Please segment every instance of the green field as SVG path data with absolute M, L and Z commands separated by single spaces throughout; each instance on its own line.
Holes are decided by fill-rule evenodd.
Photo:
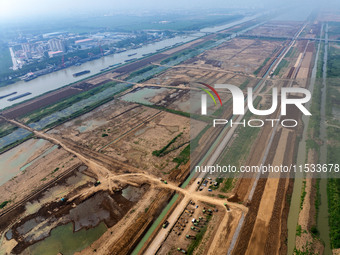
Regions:
M 273 75 L 278 75 L 283 68 L 287 66 L 288 66 L 289 62 L 287 60 L 283 59 L 282 60 L 277 67 L 274 72 Z
M 340 150 L 340 130 L 339 126 L 340 120 L 333 116 L 333 111 L 334 107 L 339 107 L 340 104 L 339 99 L 340 94 L 339 89 L 340 67 L 340 49 L 331 46 L 329 52 L 329 57 L 327 65 L 327 74 L 331 79 L 327 79 L 327 90 L 326 111 L 328 123 L 336 125 L 334 126 L 327 126 L 327 133 L 328 144 L 327 153 L 327 163 L 334 164 L 340 164 L 339 160 Z M 340 179 L 336 178 L 329 178 L 327 184 L 327 190 L 329 214 L 329 222 L 330 232 L 331 248 L 336 249 L 340 248 Z M 340 27 L 338 22 L 338 26 L 331 28 L 332 33 L 340 36 Z

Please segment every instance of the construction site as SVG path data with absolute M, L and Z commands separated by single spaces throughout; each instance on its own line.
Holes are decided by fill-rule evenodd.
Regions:
M 317 156 L 310 152 L 306 155 L 300 154 L 301 144 L 306 142 L 307 127 L 302 112 L 296 106 L 290 105 L 286 116 L 282 116 L 280 106 L 266 118 L 281 120 L 292 119 L 298 121 L 296 126 L 265 125 L 260 128 L 243 127 L 242 125 L 212 127 L 213 118 L 240 121 L 255 118 L 252 114 L 234 117 L 232 93 L 222 89 L 218 90 L 222 107 L 211 100 L 208 104 L 208 116 L 201 115 L 200 95 L 204 84 L 233 84 L 247 94 L 247 88 L 253 88 L 254 106 L 262 110 L 272 106 L 272 89 L 287 87 L 306 88 L 313 94 L 315 76 L 326 32 L 326 23 L 335 18 L 329 14 L 304 21 L 257 20 L 242 24 L 242 29 L 252 27 L 246 31 L 241 30 L 233 37 L 234 27 L 210 34 L 191 42 L 97 76 L 5 110 L 0 115 L 3 132 L 25 130 L 30 136 L 11 147 L 4 149 L 0 155 L 1 165 L 0 180 L 0 254 L 151 254 L 290 254 L 305 251 L 307 246 L 317 254 L 324 254 L 324 243 L 308 234 L 316 215 L 312 209 L 315 198 L 313 179 L 304 179 L 307 197 L 298 204 L 295 220 L 290 220 L 291 201 L 301 197 L 301 191 L 293 194 L 294 176 L 288 173 L 269 173 L 260 177 L 255 174 L 222 175 L 196 172 L 192 169 L 197 165 L 214 165 L 257 166 L 262 164 L 289 165 L 307 161 L 314 162 Z M 78 93 L 93 93 L 85 99 L 90 100 L 95 92 L 102 93 L 112 88 L 112 96 L 94 107 L 82 105 L 68 116 L 53 116 L 61 99 L 74 103 L 84 99 L 71 100 Z M 296 230 L 301 224 L 306 232 L 304 237 Z M 144 73 L 160 70 L 148 76 Z M 144 74 L 140 81 L 134 78 Z M 256 116 L 262 120 L 266 116 Z M 120 84 L 124 90 L 118 90 Z

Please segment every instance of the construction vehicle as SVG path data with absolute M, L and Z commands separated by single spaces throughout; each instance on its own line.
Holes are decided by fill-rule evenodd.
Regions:
M 187 253 L 184 249 L 178 248 L 177 249 L 178 251 L 184 253 L 182 254 L 187 254 Z
M 227 211 L 230 211 L 230 209 L 228 205 L 226 204 L 228 203 L 224 203 L 224 205 L 227 209 Z
M 162 227 L 165 228 L 169 225 L 169 222 L 167 220 L 163 223 Z
M 191 229 L 192 230 L 198 232 L 200 232 L 200 229 L 197 228 L 192 226 Z

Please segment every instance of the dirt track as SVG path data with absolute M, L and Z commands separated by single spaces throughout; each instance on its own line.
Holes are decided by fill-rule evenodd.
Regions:
M 194 193 L 195 185 L 191 185 L 189 190 L 183 189 L 176 184 L 170 181 L 166 184 L 162 182 L 156 177 L 145 173 L 141 173 L 139 170 L 121 163 L 119 165 L 120 168 L 129 169 L 128 173 L 123 174 L 121 169 L 120 173 L 114 173 L 111 169 L 105 168 L 107 164 L 112 165 L 111 159 L 93 151 L 88 151 L 85 149 L 75 145 L 68 141 L 64 141 L 51 136 L 51 135 L 37 131 L 14 120 L 6 120 L 19 127 L 24 128 L 34 133 L 36 136 L 49 141 L 57 145 L 62 147 L 67 151 L 75 155 L 92 171 L 96 174 L 98 179 L 102 182 L 102 185 L 95 187 L 91 187 L 75 197 L 70 198 L 73 200 L 76 199 L 83 199 L 100 190 L 107 190 L 111 191 L 116 181 L 127 184 L 132 183 L 150 183 L 154 187 L 162 188 L 161 189 L 168 194 L 168 190 L 178 192 L 184 195 L 184 201 L 192 200 L 206 202 L 212 204 L 218 205 L 222 208 L 225 208 L 224 204 L 227 203 L 231 211 L 236 210 L 240 210 L 246 212 L 249 210 L 241 204 L 227 202 L 226 199 L 221 199 L 205 196 L 195 192 Z M 109 249 L 113 251 L 118 250 L 121 252 L 127 248 L 131 249 L 133 247 L 121 246 L 126 242 L 117 242 Z M 151 223 L 152 218 L 147 221 L 144 220 L 138 221 L 142 223 L 141 232 Z M 154 217 L 159 209 L 155 204 L 154 212 Z M 228 223 L 227 217 L 225 219 L 223 225 Z M 134 225 L 130 225 L 129 228 L 135 227 Z M 140 236 L 136 233 L 135 238 Z M 160 201 L 164 201 L 163 200 L 160 196 Z M 124 253 L 116 253 L 120 255 Z M 127 233 L 132 233 L 128 231 Z

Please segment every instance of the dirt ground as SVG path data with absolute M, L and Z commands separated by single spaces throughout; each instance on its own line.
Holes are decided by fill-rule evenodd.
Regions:
M 320 12 L 318 16 L 318 21 L 323 22 L 332 22 L 330 21 L 340 22 L 340 15 L 334 11 L 322 11 L 324 12 Z
M 259 207 L 256 220 L 250 241 L 248 245 L 247 254 L 264 254 L 266 239 L 270 225 L 269 225 L 272 214 L 274 207 L 275 199 L 278 192 L 283 192 L 278 190 L 278 184 L 280 179 L 273 176 L 271 178 L 271 174 L 269 174 Z M 283 163 L 285 152 L 286 146 L 289 130 L 283 129 L 281 133 L 280 139 L 278 145 L 272 164 L 275 165 L 279 165 Z M 277 242 L 281 241 L 278 237 Z
M 200 246 L 195 249 L 194 254 L 205 254 L 208 252 L 205 250 L 211 246 L 207 243 L 211 242 L 212 238 L 215 233 L 218 226 L 217 222 L 219 222 L 223 219 L 224 212 L 223 208 L 216 212 L 217 207 L 213 207 L 201 202 L 198 202 L 193 205 L 189 203 L 183 212 L 175 225 L 172 229 L 166 240 L 157 254 L 178 254 L 177 248 L 179 247 L 182 249 L 187 250 L 192 241 L 196 238 L 197 233 L 207 226 L 207 229 L 203 238 Z M 211 219 L 207 222 L 207 217 L 208 213 L 203 213 L 203 210 L 209 210 L 207 209 L 213 210 Z M 196 219 L 200 221 L 196 226 L 192 223 L 192 219 Z M 197 229 L 192 230 L 191 227 L 195 227 Z M 198 217 L 202 217 L 201 221 Z M 185 236 L 189 235 L 189 237 Z
M 301 232 L 300 236 L 296 235 L 295 245 L 297 250 L 303 251 L 308 249 L 313 251 L 315 253 L 322 254 L 324 249 L 323 244 L 317 239 L 312 236 L 311 231 L 311 227 L 316 225 L 316 210 L 315 206 L 316 192 L 316 179 L 312 178 L 312 176 L 307 176 L 309 177 L 304 180 L 305 184 L 305 190 L 306 194 L 299 214 L 298 223 L 301 227 Z M 310 164 L 318 162 L 318 156 L 317 152 L 313 150 L 309 150 L 307 162 Z
M 281 36 L 292 37 L 302 25 L 302 22 L 293 21 L 287 22 L 289 21 L 270 21 L 247 32 L 246 34 L 253 35 L 270 36 Z
M 236 38 L 223 44 L 217 48 L 207 51 L 198 57 L 199 61 L 203 61 L 204 66 L 216 66 L 224 70 L 232 71 L 237 72 L 242 72 L 246 73 L 251 74 L 264 62 L 266 58 L 270 57 L 276 49 L 277 50 L 283 43 L 279 41 L 270 40 L 272 41 L 261 40 L 245 39 Z
M 173 159 L 179 156 L 190 140 L 191 136 L 196 136 L 208 123 L 192 119 L 153 107 L 126 101 L 122 96 L 84 115 L 50 130 L 48 134 L 63 141 L 63 144 L 78 150 L 78 154 L 91 159 L 98 158 L 113 176 L 118 173 L 140 170 L 146 172 L 155 179 L 161 177 L 179 184 L 189 174 L 190 162 L 177 168 Z M 165 188 L 156 188 L 151 184 L 141 192 L 137 191 L 133 201 L 121 196 L 120 190 L 112 193 L 106 191 L 97 191 L 93 184 L 95 175 L 89 166 L 88 172 L 68 176 L 69 181 L 56 187 L 50 187 L 32 201 L 28 201 L 20 210 L 27 210 L 21 222 L 11 222 L 15 239 L 22 242 L 14 248 L 19 252 L 23 251 L 30 241 L 30 233 L 21 231 L 23 224 L 33 219 L 38 223 L 35 229 L 39 229 L 35 241 L 45 236 L 53 227 L 73 221 L 76 229 L 92 227 L 102 220 L 109 229 L 100 238 L 79 254 L 129 254 L 171 198 L 175 191 Z M 239 221 L 243 216 L 245 221 L 233 253 L 238 254 L 276 254 L 282 251 L 284 244 L 284 226 L 287 213 L 285 209 L 289 184 L 288 179 L 264 178 L 259 180 L 252 202 L 247 200 L 254 178 L 236 180 L 235 188 L 229 193 L 233 197 L 228 201 L 245 208 L 245 211 L 235 210 L 228 212 L 222 208 L 200 202 L 187 207 L 161 247 L 159 254 L 178 254 L 177 248 L 187 249 L 198 230 L 207 226 L 207 230 L 194 254 L 226 254 L 226 248 L 230 246 Z M 198 82 L 204 82 L 209 84 L 224 83 L 240 86 L 244 89 L 257 84 L 259 80 L 253 73 L 268 59 L 273 60 L 284 45 L 284 41 L 235 38 L 184 63 L 168 70 L 143 83 L 137 85 L 126 93 L 133 96 L 148 89 L 164 88 L 146 99 L 152 104 L 186 113 L 190 112 L 191 95 L 189 91 L 193 86 L 198 90 Z M 54 152 L 35 162 L 20 175 L 0 188 L 10 200 L 17 201 L 30 193 L 30 190 L 19 187 L 16 195 L 12 197 L 13 188 L 24 182 L 26 187 L 37 189 L 37 183 L 42 184 L 55 178 L 56 174 L 81 165 L 80 160 L 63 149 L 56 149 Z M 292 162 L 293 158 L 297 130 L 282 128 L 276 135 L 267 161 L 273 164 Z M 302 23 L 296 22 L 269 22 L 248 33 L 252 35 L 261 34 L 266 36 L 292 36 Z M 247 162 L 256 166 L 262 158 L 270 133 L 269 129 L 263 128 L 251 150 Z M 154 61 L 158 61 L 174 51 L 168 51 L 137 63 L 133 63 L 119 69 L 119 73 L 123 73 Z M 116 77 L 117 73 L 109 72 L 102 76 L 97 77 L 75 89 L 87 89 Z M 217 136 L 221 130 L 217 129 L 211 136 L 203 136 L 200 142 L 205 142 Z M 313 56 L 307 53 L 301 68 L 307 68 Z M 284 76 L 290 71 L 297 55 L 293 55 L 287 68 L 283 70 Z M 213 211 L 210 223 L 206 223 L 207 212 L 203 213 L 204 207 Z M 265 89 L 269 90 L 273 86 L 281 87 L 284 83 L 270 81 Z M 194 230 L 190 229 L 193 218 L 203 217 Z M 221 93 L 223 103 L 228 103 L 231 97 L 230 93 Z M 117 178 L 113 183 L 115 188 L 123 186 L 124 181 Z M 232 114 L 230 109 L 221 113 L 227 119 Z M 90 225 L 86 210 L 95 216 Z M 61 204 L 61 195 L 71 199 L 65 204 Z M 13 248 L 16 244 L 11 240 L 5 242 L 7 246 Z M 47 216 L 51 213 L 60 218 L 54 221 Z M 271 103 L 265 98 L 261 103 L 261 107 Z M 190 125 L 195 125 L 195 133 L 191 131 Z M 197 196 L 210 194 L 206 190 Z M 43 228 L 47 221 L 51 228 Z M 213 106 L 209 106 L 210 111 L 216 110 Z M 217 198 L 209 197 L 214 202 Z M 301 44 L 295 47 L 300 50 Z M 193 46 L 197 42 L 186 45 Z M 125 183 L 134 181 L 130 179 Z M 161 153 L 160 158 L 156 154 Z
M 4 201 L 9 200 L 13 203 L 17 202 L 29 195 L 32 191 L 37 189 L 41 186 L 47 183 L 53 179 L 57 176 L 63 173 L 69 169 L 79 164 L 81 162 L 76 158 L 75 158 L 69 153 L 62 149 L 57 148 L 43 157 L 33 161 L 35 159 L 45 151 L 52 147 L 52 143 L 48 143 L 37 151 L 36 151 L 26 163 L 33 162 L 32 164 L 28 166 L 25 170 L 20 172 L 17 176 L 11 179 L 11 180 L 0 186 L 1 198 Z M 21 150 L 17 155 L 18 158 L 21 153 L 25 153 Z M 15 161 L 15 158 L 11 159 Z
M 149 171 L 156 175 L 168 174 L 176 165 L 172 160 L 186 147 L 190 139 L 190 126 L 191 120 L 185 117 L 162 111 L 148 107 L 122 101 L 114 101 L 92 112 L 58 127 L 49 133 L 56 135 L 60 135 L 92 150 L 98 151 L 107 155 L 119 161 L 124 162 L 141 169 Z M 166 155 L 159 157 L 152 155 L 153 151 L 160 150 L 170 142 L 173 138 L 177 138 L 175 142 L 171 144 Z M 206 124 L 199 121 L 194 121 L 198 133 Z M 81 130 L 84 126 L 88 130 Z M 104 134 L 108 135 L 103 137 Z

